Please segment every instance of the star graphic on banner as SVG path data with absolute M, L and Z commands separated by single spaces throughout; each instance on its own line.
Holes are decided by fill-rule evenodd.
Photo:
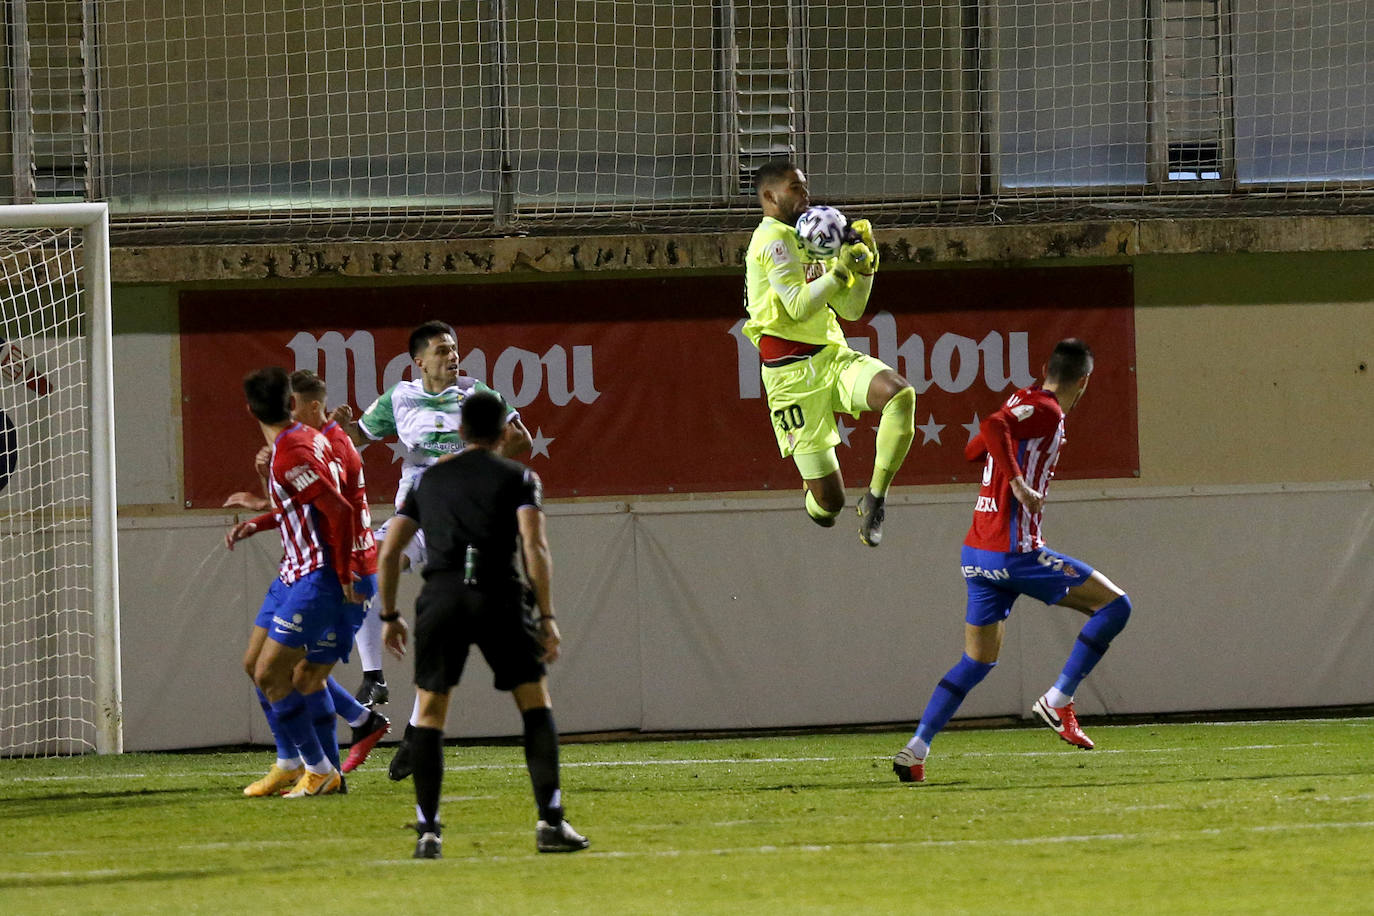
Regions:
M 392 463 L 406 458 L 410 450 L 403 443 L 399 441 L 389 442 L 386 445 L 393 454 Z
M 850 437 L 855 428 L 846 424 L 843 418 L 837 418 L 837 430 L 841 438 L 843 445 L 847 447 L 851 446 Z
M 980 430 L 980 418 L 975 411 L 972 421 L 966 424 L 961 424 L 968 432 L 968 441 L 972 441 L 978 434 Z
M 551 457 L 549 451 L 549 446 L 552 442 L 556 441 L 556 437 L 545 437 L 542 431 L 542 427 L 538 427 L 532 439 L 531 457 L 542 455 L 547 458 Z
M 922 434 L 923 438 L 922 445 L 929 444 L 933 441 L 937 445 L 942 444 L 940 437 L 940 433 L 946 424 L 939 424 L 934 421 L 933 415 L 931 415 L 925 424 L 919 425 L 916 427 Z

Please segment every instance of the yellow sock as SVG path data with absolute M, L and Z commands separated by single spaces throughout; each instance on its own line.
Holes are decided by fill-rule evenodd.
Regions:
M 805 507 L 808 514 L 814 518 L 821 519 L 828 519 L 835 518 L 839 512 L 832 512 L 822 507 L 815 498 L 812 492 L 808 488 L 805 498 Z
M 915 389 L 909 386 L 900 391 L 883 406 L 877 434 L 875 464 L 869 491 L 876 497 L 885 497 L 892 480 L 907 454 L 914 437 L 915 427 L 914 422 L 916 399 Z

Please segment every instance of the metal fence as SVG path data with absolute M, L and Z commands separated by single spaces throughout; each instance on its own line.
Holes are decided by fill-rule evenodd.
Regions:
M 1274 5 L 1254 0 L 892 0 L 881 2 L 576 0 L 12 0 L 7 4 L 9 129 L 0 140 L 15 166 L 0 195 L 14 201 L 108 200 L 118 227 L 174 227 L 187 240 L 201 233 L 343 238 L 635 229 L 713 230 L 745 220 L 753 207 L 748 176 L 765 159 L 789 155 L 810 172 L 814 195 L 829 202 L 883 209 L 889 221 L 970 223 L 1071 217 L 1103 212 L 1326 212 L 1374 209 L 1374 69 L 1370 22 L 1374 0 Z

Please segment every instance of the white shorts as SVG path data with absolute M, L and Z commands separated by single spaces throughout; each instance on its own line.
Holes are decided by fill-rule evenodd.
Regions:
M 413 537 L 401 554 L 409 561 L 408 569 L 418 571 L 424 568 L 427 561 L 427 555 L 426 544 L 423 530 L 417 529 Z M 388 519 L 375 531 L 375 536 L 379 544 L 383 542 L 392 519 Z

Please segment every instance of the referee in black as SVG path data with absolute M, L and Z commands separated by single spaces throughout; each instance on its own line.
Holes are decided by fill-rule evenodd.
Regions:
M 397 658 L 405 654 L 409 627 L 395 608 L 402 551 L 420 527 L 424 531 L 429 553 L 416 606 L 415 673 L 419 712 L 412 745 L 418 818 L 415 858 L 441 858 L 441 835 L 438 811 L 443 773 L 442 739 L 451 689 L 459 682 L 471 644 L 476 644 L 493 671 L 495 689 L 511 692 L 523 718 L 525 754 L 539 816 L 535 834 L 538 852 L 568 852 L 586 848 L 590 843 L 564 820 L 560 794 L 558 741 L 544 666 L 558 657 L 560 640 L 550 589 L 552 562 L 546 535 L 540 478 L 531 470 L 496 453 L 508 410 L 494 394 L 482 392 L 469 395 L 462 403 L 459 432 L 467 448 L 429 468 L 408 495 L 388 531 L 379 555 L 379 590 L 384 643 Z

